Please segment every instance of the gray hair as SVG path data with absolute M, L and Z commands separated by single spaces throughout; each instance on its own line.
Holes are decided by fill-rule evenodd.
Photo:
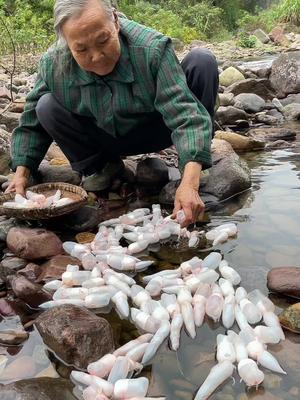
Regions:
M 58 74 L 63 73 L 70 69 L 72 60 L 72 56 L 62 32 L 63 25 L 72 17 L 79 17 L 89 4 L 90 0 L 56 0 L 54 7 L 54 28 L 56 32 L 57 36 L 57 43 L 51 48 L 56 51 L 54 53 L 54 59 L 56 66 L 56 71 Z M 100 4 L 109 17 L 112 17 L 114 8 L 112 6 L 111 0 L 98 0 Z

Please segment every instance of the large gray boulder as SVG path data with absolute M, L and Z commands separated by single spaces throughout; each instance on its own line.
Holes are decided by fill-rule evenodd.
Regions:
M 265 100 L 261 97 L 253 93 L 241 93 L 235 97 L 235 102 L 234 106 L 240 108 L 249 113 L 256 113 L 262 111 L 265 107 Z
M 201 197 L 205 203 L 213 202 L 216 203 L 221 200 L 231 197 L 251 187 L 251 180 L 250 171 L 245 162 L 241 160 L 235 152 L 230 144 L 224 140 L 214 139 L 212 146 L 213 165 L 209 170 L 205 177 L 201 179 L 200 193 Z M 176 190 L 180 182 L 181 181 L 171 182 L 165 186 L 161 192 L 159 200 L 163 203 L 170 204 L 174 202 Z
M 222 158 L 217 162 L 211 170 L 209 174 L 209 178 L 203 189 L 207 193 L 209 193 L 215 196 L 220 200 L 223 200 L 241 192 L 251 187 L 251 176 L 250 171 L 246 163 L 242 160 L 235 154 L 231 156 Z
M 300 93 L 300 61 L 296 59 L 293 53 L 286 53 L 281 55 L 273 62 L 272 67 L 270 78 L 271 83 L 277 93 L 277 97 L 282 98 L 292 93 Z
M 299 120 L 300 118 L 300 103 L 292 103 L 287 105 L 286 105 L 283 110 L 283 113 L 286 119 L 289 120 Z
M 225 93 L 230 92 L 236 96 L 242 93 L 253 93 L 261 97 L 265 100 L 271 100 L 275 97 L 275 91 L 272 87 L 270 81 L 267 79 L 260 79 L 250 78 L 245 80 L 238 82 L 230 86 L 225 89 Z

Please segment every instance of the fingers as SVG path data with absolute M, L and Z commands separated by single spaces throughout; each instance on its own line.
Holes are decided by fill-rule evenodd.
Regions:
M 178 211 L 182 208 L 181 205 L 180 200 L 179 202 L 176 198 L 175 200 L 174 207 L 172 215 L 172 218 L 176 218 L 176 215 Z
M 6 188 L 5 193 L 12 193 L 16 191 L 15 186 L 12 182 L 11 184 L 8 184 L 10 185 Z

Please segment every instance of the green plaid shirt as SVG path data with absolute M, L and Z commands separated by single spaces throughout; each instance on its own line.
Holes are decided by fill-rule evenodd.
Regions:
M 115 68 L 108 76 L 101 77 L 83 70 L 72 58 L 71 67 L 68 74 L 55 75 L 55 62 L 52 55 L 59 49 L 49 50 L 42 58 L 35 86 L 28 96 L 24 112 L 21 117 L 20 124 L 14 131 L 12 138 L 12 167 L 25 166 L 33 171 L 37 169 L 45 154 L 52 140 L 38 121 L 35 109 L 39 98 L 50 91 L 66 109 L 76 114 L 93 118 L 98 127 L 113 135 L 125 135 L 142 122 L 150 122 L 154 112 L 161 113 L 165 123 L 172 132 L 172 140 L 178 152 L 180 169 L 189 161 L 201 162 L 204 168 L 211 165 L 210 145 L 211 141 L 211 122 L 208 112 L 188 88 L 184 74 L 172 47 L 171 39 L 156 31 L 124 18 L 120 18 L 121 57 Z

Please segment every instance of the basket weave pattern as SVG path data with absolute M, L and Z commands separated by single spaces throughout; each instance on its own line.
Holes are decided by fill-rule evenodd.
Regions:
M 26 209 L 16 209 L 3 207 L 3 203 L 14 200 L 15 193 L 9 193 L 0 196 L 0 215 L 5 215 L 8 217 L 12 217 L 29 220 L 48 219 L 66 214 L 76 210 L 87 203 L 87 194 L 85 190 L 80 187 L 71 184 L 63 183 L 44 183 L 28 188 L 28 190 L 45 195 L 47 197 L 53 195 L 57 190 L 61 190 L 62 197 L 67 197 L 73 200 L 73 202 L 64 206 L 54 207 Z

